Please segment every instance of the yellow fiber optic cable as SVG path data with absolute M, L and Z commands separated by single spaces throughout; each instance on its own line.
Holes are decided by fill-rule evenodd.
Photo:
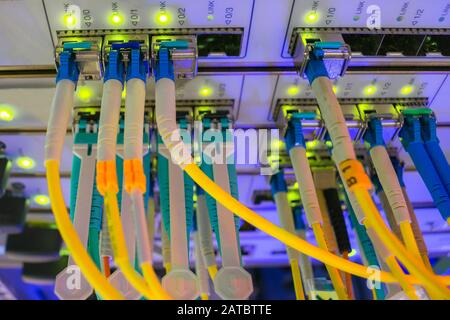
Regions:
M 115 191 L 107 191 L 105 195 L 105 204 L 109 230 L 111 238 L 112 247 L 116 262 L 126 278 L 135 289 L 148 299 L 169 299 L 170 297 L 162 287 L 154 272 L 153 268 L 150 264 L 144 263 L 141 266 L 145 278 L 138 274 L 129 262 L 127 249 L 125 244 L 125 240 L 118 207 L 116 193 Z
M 405 265 L 405 266 L 434 296 L 439 296 L 443 298 L 450 299 L 450 295 L 449 291 L 446 287 L 446 283 L 441 278 L 430 273 L 430 271 L 424 266 L 422 262 L 416 261 L 417 259 L 409 254 L 397 238 L 392 234 L 384 223 L 375 206 L 372 201 L 367 189 L 361 188 L 354 188 L 353 192 L 358 201 L 361 205 L 369 224 L 373 228 L 383 241 L 388 249 L 398 257 Z
M 80 268 L 87 280 L 95 290 L 103 299 L 116 300 L 121 300 L 125 298 L 112 286 L 104 275 L 99 271 L 80 241 L 77 233 L 72 224 L 64 202 L 60 184 L 59 164 L 57 160 L 47 160 L 45 163 L 48 187 L 52 209 L 58 229 L 75 262 Z
M 197 165 L 193 163 L 186 164 L 184 169 L 194 181 L 198 184 L 209 194 L 219 202 L 244 220 L 250 223 L 257 228 L 263 231 L 287 245 L 326 264 L 328 264 L 339 269 L 353 274 L 366 279 L 372 275 L 367 272 L 367 267 L 351 262 L 310 244 L 298 237 L 275 225 L 252 210 L 248 208 L 230 195 L 224 191 L 205 175 Z M 390 273 L 384 272 L 380 272 L 380 280 L 383 282 L 397 282 L 394 276 Z M 417 284 L 421 284 L 421 280 L 413 276 L 407 276 L 412 283 Z M 441 276 L 440 279 L 446 284 L 450 284 L 450 276 Z
M 207 269 L 210 276 L 211 280 L 214 280 L 216 273 L 217 275 L 218 270 L 217 265 L 211 265 L 210 267 L 209 265 Z
M 295 259 L 291 259 L 293 260 L 290 260 L 290 265 L 291 267 L 294 286 L 297 301 L 298 300 L 305 300 L 304 289 L 302 281 L 301 274 L 298 262 L 299 261 Z
M 338 269 L 335 268 L 327 264 L 325 264 L 327 270 L 334 288 L 336 291 L 337 295 L 340 300 L 348 300 L 348 297 L 344 283 Z M 317 241 L 319 248 L 321 248 L 328 251 L 324 233 L 322 226 L 318 223 L 314 223 L 312 226 L 313 232 Z
M 116 192 L 108 190 L 105 195 L 105 208 L 107 219 L 107 223 L 110 235 L 112 248 L 113 250 L 115 262 L 123 273 L 125 277 L 133 287 L 147 299 L 154 299 L 154 295 L 143 278 L 138 274 L 130 264 L 121 222 L 117 203 Z
M 391 256 L 386 259 L 386 263 L 389 268 L 394 275 L 395 275 L 398 280 L 400 285 L 407 296 L 412 300 L 418 300 L 419 298 L 413 285 L 410 284 L 405 277 L 403 271 L 398 264 L 394 256 Z
M 402 221 L 399 225 L 402 236 L 405 246 L 409 252 L 410 252 L 415 255 L 421 260 L 422 260 L 418 246 L 413 232 L 411 223 L 408 221 Z

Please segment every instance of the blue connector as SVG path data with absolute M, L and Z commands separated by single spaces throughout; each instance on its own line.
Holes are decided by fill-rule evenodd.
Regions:
M 307 65 L 305 71 L 305 73 L 307 77 L 310 84 L 312 84 L 316 78 L 321 77 L 325 77 L 329 78 L 329 75 L 324 62 L 323 60 L 324 56 L 324 51 L 321 49 L 314 49 L 310 54 L 310 60 Z
M 399 183 L 402 188 L 405 187 L 404 178 L 403 180 L 404 167 L 401 163 L 399 159 L 396 157 L 390 157 L 392 164 L 393 167 L 396 173 Z
M 424 141 L 425 147 L 430 158 L 443 183 L 448 195 L 450 196 L 450 168 L 447 161 L 445 156 L 439 144 L 439 140 L 437 136 L 436 124 L 436 120 L 433 116 L 429 115 L 423 115 L 420 119 L 421 127 L 421 131 L 422 137 Z
M 80 71 L 75 60 L 75 55 L 71 49 L 66 49 L 60 53 L 59 58 L 59 65 L 57 74 L 56 79 L 56 84 L 61 80 L 70 80 L 76 84 L 78 80 Z
M 296 205 L 298 206 L 293 207 L 292 211 L 294 220 L 295 230 L 306 230 L 306 226 L 304 221 L 303 218 L 303 207 L 299 205 Z
M 300 72 L 305 74 L 311 85 L 317 77 L 336 78 L 343 75 L 347 67 L 348 61 L 350 57 L 350 52 L 347 46 L 340 42 L 317 42 L 312 45 L 308 45 L 306 53 L 307 57 L 304 61 Z M 326 58 L 330 52 L 330 59 Z
M 284 178 L 284 174 L 282 170 L 279 170 L 276 174 L 272 175 L 271 179 L 270 180 L 272 195 L 274 195 L 279 192 L 287 192 L 287 186 Z
M 195 184 L 196 188 L 196 190 L 197 196 L 204 195 L 205 193 L 205 192 L 199 185 Z
M 399 133 L 400 139 L 403 146 L 411 157 L 417 170 L 421 176 L 426 186 L 430 193 L 437 208 L 446 221 L 450 215 L 450 199 L 436 170 L 425 148 L 421 135 L 420 120 L 416 117 L 409 115 L 405 115 L 405 119 L 404 124 Z
M 104 78 L 104 82 L 113 79 L 120 81 L 123 85 L 124 81 L 124 65 L 119 50 L 111 50 L 109 54 L 108 61 L 105 72 Z
M 297 146 L 305 148 L 306 147 L 303 133 L 301 120 L 304 119 L 302 113 L 294 113 L 288 123 L 288 127 L 286 132 L 285 139 L 287 149 L 288 153 L 292 148 Z
M 59 55 L 59 64 L 58 71 L 56 79 L 56 83 L 63 79 L 70 80 L 76 84 L 78 80 L 80 72 L 77 64 L 75 60 L 75 55 L 74 50 L 90 50 L 92 47 L 92 42 L 82 41 L 80 42 L 67 42 L 63 44 L 63 51 Z
M 383 191 L 383 188 L 379 179 L 378 175 L 375 173 L 371 175 L 371 180 L 375 188 L 375 190 L 376 194 L 377 194 Z
M 383 136 L 383 129 L 382 124 L 380 119 L 374 118 L 368 121 L 368 127 L 364 135 L 364 140 L 370 145 L 370 149 L 376 146 L 385 146 L 385 144 Z
M 156 65 L 154 67 L 154 72 L 155 80 L 157 81 L 162 78 L 166 78 L 170 79 L 174 81 L 174 65 L 172 60 L 170 51 L 174 49 L 178 49 L 182 50 L 188 48 L 188 42 L 183 40 L 179 40 L 175 41 L 164 41 L 159 44 L 159 49 L 157 54 L 158 58 Z
M 130 61 L 128 62 L 126 80 L 135 79 L 140 79 L 146 83 L 149 68 L 148 62 L 142 59 L 140 48 L 136 49 L 132 41 L 130 44 L 132 49 L 131 50 Z
M 170 53 L 168 48 L 160 48 L 158 52 L 158 61 L 155 67 L 154 68 L 154 72 L 155 80 L 156 82 L 163 78 L 167 78 L 173 81 L 174 81 L 174 69 L 173 62 L 170 58 Z

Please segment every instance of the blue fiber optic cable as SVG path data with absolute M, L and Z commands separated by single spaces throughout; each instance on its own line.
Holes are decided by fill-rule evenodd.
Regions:
M 447 220 L 450 216 L 450 199 L 434 166 L 433 163 L 428 155 L 421 136 L 420 124 L 420 120 L 417 118 L 406 114 L 404 124 L 399 133 L 400 139 L 403 146 L 409 154 L 413 161 L 417 170 L 421 176 L 433 199 L 434 203 L 444 219 Z
M 450 168 L 445 156 L 440 146 L 439 141 L 436 130 L 436 119 L 429 115 L 425 115 L 420 118 L 422 140 L 424 141 L 425 148 L 450 198 Z

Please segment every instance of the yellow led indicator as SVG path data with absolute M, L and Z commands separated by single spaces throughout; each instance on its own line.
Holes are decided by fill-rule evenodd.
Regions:
M 332 89 L 335 94 L 338 92 L 338 87 L 337 86 L 333 86 Z
M 287 94 L 290 96 L 293 96 L 298 94 L 300 91 L 299 87 L 294 85 L 290 86 L 287 90 Z
M 311 24 L 317 22 L 318 18 L 318 16 L 317 12 L 309 12 L 306 16 L 306 22 Z
M 202 87 L 199 91 L 200 96 L 206 97 L 212 95 L 213 91 L 214 90 L 210 87 Z
M 283 148 L 284 144 L 285 143 L 281 140 L 279 139 L 275 139 L 271 141 L 271 150 L 281 150 Z
M 210 14 L 207 16 L 208 21 L 210 21 L 214 20 L 214 15 Z
M 352 257 L 356 255 L 357 253 L 357 249 L 356 251 L 353 247 L 351 251 L 348 255 L 348 257 Z
M 115 12 L 115 13 L 112 14 L 110 18 L 111 23 L 115 25 L 119 25 L 123 23 L 123 18 L 120 14 Z
M 31 169 L 35 166 L 35 162 L 32 158 L 24 156 L 17 158 L 16 162 L 17 166 L 23 169 Z
M 91 99 L 93 95 L 93 92 L 91 88 L 86 86 L 79 86 L 77 90 L 77 95 L 80 101 L 85 102 L 90 102 Z
M 400 93 L 403 95 L 408 95 L 412 93 L 414 89 L 414 86 L 410 85 L 406 85 L 401 88 Z
M 12 121 L 14 118 L 14 109 L 7 105 L 0 105 L 0 120 L 10 122 L 8 121 Z
M 370 86 L 366 86 L 363 91 L 365 95 L 372 95 L 376 93 L 377 89 L 378 88 L 374 85 L 368 85 Z
M 165 12 L 164 12 L 157 14 L 157 22 L 160 24 L 166 24 L 168 23 L 170 19 L 169 15 Z
M 33 201 L 37 204 L 41 206 L 45 206 L 49 205 L 50 201 L 49 197 L 46 195 L 42 194 L 40 195 L 36 195 L 33 197 Z
M 76 22 L 77 22 L 75 16 L 71 14 L 68 14 L 64 16 L 64 23 L 66 26 L 67 27 L 71 27 L 75 26 Z
M 288 200 L 290 203 L 299 201 L 300 200 L 299 193 L 296 191 L 288 191 L 287 196 Z

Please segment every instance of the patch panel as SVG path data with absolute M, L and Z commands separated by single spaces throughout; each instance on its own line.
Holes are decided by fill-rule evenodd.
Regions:
M 0 137 L 8 147 L 5 157 L 11 162 L 8 184 L 2 184 L 8 195 L 15 182 L 27 185 L 26 197 L 30 208 L 24 221 L 27 229 L 58 226 L 67 240 L 67 232 L 58 219 L 79 216 L 73 222 L 85 250 L 102 276 L 98 278 L 131 298 L 174 295 L 206 298 L 249 297 L 252 277 L 255 290 L 251 298 L 262 298 L 258 267 L 291 267 L 292 276 L 283 272 L 292 295 L 301 300 L 298 281 L 313 269 L 313 275 L 302 279 L 305 299 L 314 299 L 321 289 L 340 299 L 370 299 L 373 293 L 359 279 L 368 265 L 379 265 L 403 286 L 375 291 L 375 299 L 412 298 L 423 293 L 410 291 L 400 275 L 391 273 L 399 263 L 432 295 L 445 296 L 445 290 L 426 268 L 428 257 L 445 256 L 447 239 L 442 219 L 449 210 L 442 210 L 443 192 L 436 198 L 437 181 L 447 176 L 445 171 L 432 183 L 411 152 L 405 131 L 412 130 L 424 140 L 421 153 L 425 159 L 431 144 L 441 162 L 426 165 L 430 172 L 448 156 L 450 114 L 446 97 L 450 87 L 450 5 L 447 0 L 420 1 L 300 0 L 258 1 L 254 0 L 147 0 L 90 1 L 86 0 L 0 1 L 0 28 L 3 42 L 0 51 Z M 345 185 L 349 187 L 348 195 L 358 197 L 344 172 L 339 180 L 336 169 L 348 164 L 362 177 L 367 174 L 377 193 L 384 187 L 388 196 L 397 195 L 392 209 L 399 209 L 409 196 L 408 214 L 418 219 L 429 253 L 412 256 L 411 239 L 406 242 L 389 221 L 389 229 L 403 242 L 399 247 L 372 227 L 385 227 L 380 223 L 357 224 L 378 217 L 365 209 L 365 203 L 388 211 L 390 204 L 364 189 L 366 199 L 345 199 Z M 96 194 L 95 208 L 103 208 L 102 225 L 98 226 L 98 210 L 89 226 L 74 207 L 71 194 L 78 172 L 92 182 L 83 184 L 81 199 Z M 346 221 L 348 239 L 355 252 L 342 252 L 328 246 L 338 228 L 323 228 L 321 222 L 329 216 L 329 206 Z M 59 261 L 39 262 L 35 260 L 21 271 L 23 280 L 38 285 L 51 282 Z M 236 129 L 237 137 L 224 135 L 206 147 L 207 138 L 198 135 L 199 120 L 207 127 Z M 213 244 L 198 255 L 200 231 L 196 223 L 204 208 L 200 198 L 204 198 L 210 234 L 204 236 Z M 226 163 L 205 164 L 202 160 L 211 151 L 228 155 Z M 386 177 L 408 187 L 403 200 L 386 183 Z M 68 249 L 52 254 L 52 260 L 70 253 L 72 264 L 78 259 L 73 244 L 67 241 Z M 102 299 L 116 298 L 115 291 L 90 283 Z M 16 257 L 13 248 L 8 248 L 10 258 L 32 261 L 22 253 L 27 244 L 19 243 Z M 115 211 L 115 179 L 122 190 L 124 204 Z M 60 171 L 60 186 L 51 179 L 47 184 L 45 170 Z M 91 159 L 74 156 L 81 140 L 89 144 L 83 150 Z M 369 261 L 361 241 L 371 244 L 375 261 Z M 112 253 L 107 241 L 115 242 L 115 250 L 125 243 L 128 251 Z M 67 62 L 71 71 L 80 71 L 80 78 L 68 78 Z M 201 293 L 194 290 L 192 271 L 196 274 Z M 133 295 L 126 279 L 139 282 Z M 330 169 L 327 179 L 320 178 L 317 170 Z M 22 157 L 35 165 L 18 167 Z M 111 268 L 122 275 L 107 280 Z M 372 231 L 372 238 L 362 237 L 359 230 Z M 152 267 L 157 273 L 156 281 L 147 276 Z M 119 73 L 110 73 L 117 60 Z M 122 228 L 126 239 L 117 243 Z M 101 245 L 95 245 L 101 229 Z M 91 272 L 81 265 L 84 276 Z M 263 234 L 276 235 L 282 242 Z M 322 251 L 301 241 L 320 246 Z M 314 259 L 303 256 L 305 249 Z M 381 162 L 389 167 L 379 171 Z M 57 281 L 58 291 L 65 282 Z
M 359 67 L 364 67 L 365 72 L 376 71 L 381 69 L 393 69 L 407 66 L 418 70 L 422 67 L 431 66 L 443 70 L 448 67 L 450 56 L 446 45 L 450 40 L 450 29 L 386 29 L 366 30 L 347 28 L 295 28 L 291 39 L 289 51 L 299 65 L 303 62 L 303 53 L 308 43 L 320 41 L 335 41 L 347 44 L 351 51 L 352 57 L 349 63 L 349 70 L 355 70 Z
M 56 32 L 59 36 L 63 35 L 102 34 L 128 32 L 146 33 L 152 36 L 165 35 L 197 35 L 199 40 L 199 50 L 201 58 L 224 58 L 245 56 L 252 10 L 254 0 L 246 0 L 237 4 L 232 1 L 210 2 L 206 1 L 171 3 L 161 2 L 159 6 L 155 3 L 143 3 L 136 1 L 128 3 L 120 3 L 107 9 L 110 13 L 105 15 L 105 6 L 99 3 L 95 4 L 85 0 L 71 1 L 69 6 L 51 1 L 45 1 L 45 7 L 50 18 L 51 31 Z M 73 17 L 73 24 L 67 23 L 64 17 Z

